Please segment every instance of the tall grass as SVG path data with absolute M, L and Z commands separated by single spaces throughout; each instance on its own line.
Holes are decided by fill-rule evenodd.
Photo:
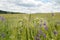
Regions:
M 1 13 L 0 18 L 0 40 L 60 40 L 60 25 L 59 21 L 55 21 L 58 20 L 60 20 L 59 18 L 58 18 L 60 14 L 59 15 L 55 14 L 56 15 L 48 14 L 49 15 L 45 14 L 40 14 L 42 15 L 38 14 L 40 15 L 36 14 L 31 14 L 30 17 L 28 15 L 22 16 L 24 15 L 20 16 L 22 15 L 14 15 L 16 14 L 11 15 L 13 14 L 3 15 Z M 29 18 L 30 18 L 30 19 L 29 20 Z

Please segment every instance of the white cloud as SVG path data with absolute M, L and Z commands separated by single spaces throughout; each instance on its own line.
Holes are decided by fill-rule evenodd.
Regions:
M 60 12 L 60 6 L 58 2 L 57 4 L 58 0 L 56 3 L 56 0 L 52 0 L 54 1 L 50 0 L 46 1 L 48 0 L 43 1 L 45 0 L 41 1 L 43 0 L 36 1 L 38 0 L 0 0 L 0 10 L 10 11 L 19 12 L 31 13 L 42 12 Z

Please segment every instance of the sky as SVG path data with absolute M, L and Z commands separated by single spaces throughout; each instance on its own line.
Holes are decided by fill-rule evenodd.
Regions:
M 13 12 L 17 12 L 28 13 L 41 13 L 54 12 L 60 12 L 60 0 L 0 0 L 0 10 Z

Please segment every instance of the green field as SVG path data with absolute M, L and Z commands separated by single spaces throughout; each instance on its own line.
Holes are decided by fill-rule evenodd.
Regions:
M 29 14 L 31 15 L 27 14 L 0 14 L 0 40 L 60 40 L 60 13 L 55 13 L 53 16 L 50 12 L 49 14 L 45 13 L 46 14 Z

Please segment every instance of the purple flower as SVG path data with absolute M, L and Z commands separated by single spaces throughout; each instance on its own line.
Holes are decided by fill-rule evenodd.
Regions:
M 37 37 L 40 37 L 40 34 L 37 34 Z
M 39 33 L 40 35 L 43 34 L 42 30 L 40 30 Z
M 39 30 L 36 36 L 35 35 L 35 40 L 40 40 L 40 37 L 43 33 L 41 29 L 40 32 Z
M 39 37 L 35 37 L 35 40 L 40 40 L 40 38 Z
M 46 34 L 43 34 L 43 37 L 46 38 Z
M 0 15 L 0 20 L 3 21 L 5 20 L 5 18 L 1 16 Z
M 47 29 L 48 31 L 48 27 L 44 27 L 46 31 Z
M 54 13 L 52 13 L 52 16 L 54 16 Z
M 43 25 L 46 26 L 46 22 L 45 21 Z
M 55 30 L 53 31 L 54 35 L 57 35 L 57 31 Z
M 2 38 L 5 38 L 6 35 L 3 33 L 1 35 Z

